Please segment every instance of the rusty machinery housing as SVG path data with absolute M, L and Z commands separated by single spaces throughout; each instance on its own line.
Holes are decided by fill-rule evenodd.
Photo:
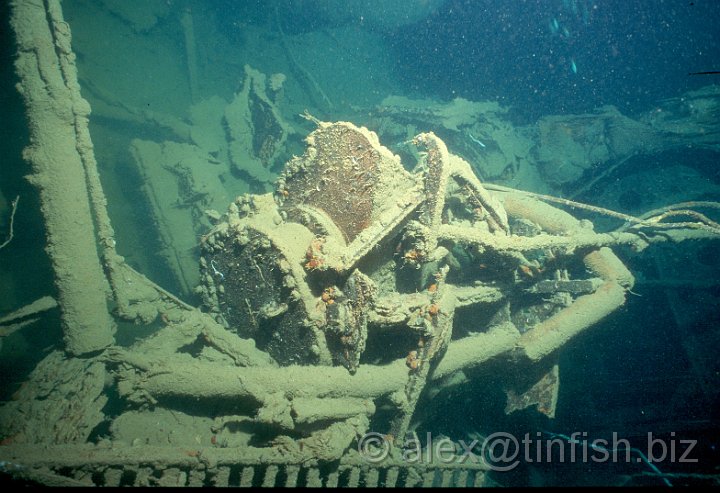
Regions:
M 423 388 L 450 347 L 474 348 L 482 335 L 496 330 L 506 334 L 496 353 L 509 352 L 518 361 L 540 361 L 575 334 L 623 304 L 625 290 L 632 287 L 633 278 L 617 257 L 594 235 L 591 224 L 531 198 L 514 193 L 489 194 L 464 160 L 449 153 L 444 143 L 432 133 L 420 134 L 413 140 L 420 157 L 412 173 L 366 129 L 343 123 L 321 123 L 309 137 L 305 155 L 291 159 L 271 194 L 240 196 L 202 242 L 202 292 L 206 306 L 217 321 L 244 338 L 251 338 L 281 366 L 296 365 L 344 366 L 351 375 L 362 365 L 385 365 L 398 360 L 406 360 L 407 386 L 387 431 L 401 437 L 406 431 Z M 557 395 L 556 369 L 545 361 L 533 382 L 511 382 L 522 389 L 509 391 L 511 396 L 531 394 L 513 404 L 517 409 L 533 404 L 544 414 L 554 415 Z M 477 356 L 448 363 L 455 371 L 481 363 L 486 357 Z M 596 241 L 574 243 L 571 234 L 581 234 Z M 542 381 L 543 389 L 532 387 Z

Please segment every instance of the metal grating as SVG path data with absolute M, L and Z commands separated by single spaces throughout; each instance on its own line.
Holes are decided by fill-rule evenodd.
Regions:
M 42 450 L 28 446 L 13 457 L 0 457 L 0 471 L 14 479 L 36 484 L 50 485 L 119 486 L 168 486 L 283 487 L 468 487 L 483 486 L 486 469 L 480 465 L 438 464 L 407 464 L 388 461 L 378 465 L 363 463 L 358 457 L 344 458 L 337 463 L 296 464 L 262 463 L 268 457 L 256 456 L 256 463 L 230 463 L 214 454 L 218 450 L 199 451 L 191 457 L 185 456 L 172 461 L 143 458 L 139 450 L 120 448 L 100 451 L 98 447 L 76 446 L 47 447 Z M 244 455 L 243 451 L 235 449 L 235 457 Z M 223 449 L 224 456 L 229 457 L 226 453 L 233 450 Z

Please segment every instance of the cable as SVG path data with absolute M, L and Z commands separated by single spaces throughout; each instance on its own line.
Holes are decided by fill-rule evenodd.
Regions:
M 648 467 L 669 487 L 673 486 L 669 480 L 654 464 L 650 462 L 645 454 L 637 448 L 619 448 L 609 449 L 588 440 L 580 440 L 572 438 L 566 435 L 545 431 L 541 432 L 552 438 L 560 438 L 572 444 L 578 444 L 587 443 L 590 448 L 607 453 L 629 450 L 631 453 L 635 452 Z

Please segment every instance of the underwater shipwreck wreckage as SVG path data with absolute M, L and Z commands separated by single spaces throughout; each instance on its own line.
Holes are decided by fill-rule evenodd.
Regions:
M 190 306 L 128 266 L 117 253 L 88 130 L 89 105 L 80 95 L 68 32 L 57 3 L 49 0 L 47 10 L 29 2 L 14 3 L 19 49 L 17 68 L 32 133 L 27 152 L 45 219 L 64 333 L 64 347 L 48 354 L 0 414 L 0 466 L 5 473 L 44 484 L 159 485 L 483 485 L 489 466 L 484 462 L 408 464 L 399 457 L 402 438 L 416 427 L 427 402 L 444 390 L 469 383 L 475 369 L 502 359 L 508 412 L 531 407 L 551 418 L 555 413 L 559 380 L 555 355 L 565 343 L 621 306 L 635 279 L 611 248 L 624 244 L 639 251 L 654 243 L 719 237 L 720 225 L 688 206 L 670 207 L 642 219 L 614 213 L 627 224 L 612 233 L 596 233 L 588 220 L 579 220 L 545 200 L 573 203 L 481 183 L 467 162 L 449 152 L 444 142 L 431 132 L 414 136 L 419 162 L 412 173 L 369 131 L 349 123 L 316 123 L 303 156 L 291 158 L 271 193 L 238 196 L 201 241 L 201 286 L 204 310 Z M 358 451 L 358 439 L 368 432 L 382 433 L 391 449 L 384 460 L 371 463 Z M 157 329 L 126 347 L 115 344 L 115 326 L 128 320 Z

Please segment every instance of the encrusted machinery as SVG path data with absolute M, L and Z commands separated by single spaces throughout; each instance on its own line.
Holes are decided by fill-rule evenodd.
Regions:
M 517 192 L 489 193 L 463 160 L 449 153 L 444 143 L 431 132 L 413 138 L 420 157 L 413 173 L 406 171 L 399 158 L 379 144 L 376 134 L 350 123 L 318 123 L 304 155 L 291 160 L 272 194 L 239 197 L 202 243 L 202 295 L 214 319 L 242 337 L 251 338 L 281 366 L 342 366 L 358 385 L 352 396 L 390 402 L 395 412 L 386 423 L 372 422 L 393 437 L 404 437 L 428 382 L 442 386 L 448 377 L 505 352 L 519 365 L 535 364 L 535 370 L 518 372 L 531 378 L 506 378 L 510 411 L 533 405 L 541 412 L 553 417 L 557 398 L 557 371 L 551 354 L 573 336 L 622 305 L 634 278 L 606 245 L 624 241 L 639 245 L 643 240 L 633 234 L 625 238 L 594 233 L 591 224 Z M 404 384 L 376 393 L 363 391 L 358 370 L 365 367 L 369 373 L 398 372 L 392 379 Z M 376 406 L 355 402 L 353 407 L 372 417 Z

